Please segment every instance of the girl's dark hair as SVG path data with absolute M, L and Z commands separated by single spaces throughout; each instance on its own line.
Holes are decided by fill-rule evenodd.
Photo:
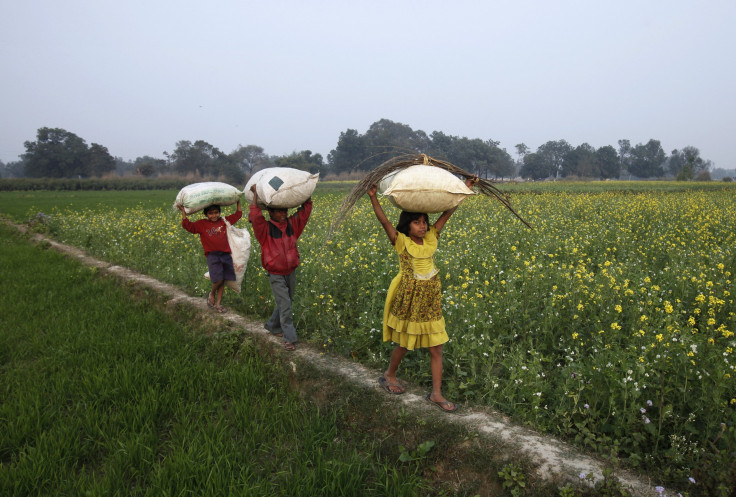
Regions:
M 210 211 L 214 210 L 221 211 L 221 210 L 219 205 L 213 205 L 215 204 L 211 205 L 210 205 L 204 208 L 203 212 L 206 216 Z
M 423 218 L 429 227 L 429 217 L 427 213 L 419 213 L 404 211 L 402 210 L 399 217 L 399 221 L 396 227 L 397 231 L 409 237 L 409 231 L 410 223 L 415 220 Z

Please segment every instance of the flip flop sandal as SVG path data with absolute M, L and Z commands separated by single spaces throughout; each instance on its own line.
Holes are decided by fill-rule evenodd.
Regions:
M 213 309 L 215 308 L 214 299 L 212 296 L 211 291 L 207 296 L 207 303 L 208 307 Z
M 288 351 L 295 351 L 296 349 L 296 347 L 294 343 L 286 342 L 284 344 L 284 349 Z
M 223 314 L 227 312 L 227 310 L 225 307 L 221 306 L 213 306 L 215 310 L 219 313 Z
M 390 393 L 394 395 L 399 395 L 404 393 L 406 390 L 397 383 L 389 382 L 386 378 L 382 376 L 378 380 L 379 385 L 385 390 Z M 392 390 L 391 387 L 399 389 L 397 390 Z
M 431 400 L 431 392 L 424 398 L 428 401 L 435 405 L 444 412 L 451 413 L 455 412 L 457 410 L 457 406 L 453 403 L 449 401 L 444 401 L 440 402 Z M 451 406 L 451 408 L 446 408 L 442 406 Z

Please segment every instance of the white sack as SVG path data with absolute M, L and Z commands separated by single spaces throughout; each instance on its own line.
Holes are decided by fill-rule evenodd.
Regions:
M 222 182 L 203 182 L 188 185 L 181 189 L 177 196 L 174 205 L 175 209 L 179 205 L 183 205 L 188 216 L 189 215 L 199 211 L 210 205 L 226 206 L 236 204 L 240 198 L 242 194 L 237 188 Z
M 225 285 L 235 292 L 240 293 L 242 284 L 250 254 L 251 239 L 248 230 L 235 227 L 230 224 L 227 220 L 223 218 L 227 227 L 226 233 L 231 251 L 236 278 L 236 281 L 226 280 Z M 209 272 L 205 272 L 204 278 L 210 279 Z
M 255 183 L 260 207 L 284 208 L 286 209 L 298 207 L 311 197 L 319 178 L 319 174 L 312 174 L 307 171 L 282 167 L 275 167 L 261 170 L 255 173 L 246 184 L 243 192 L 248 203 L 253 205 L 253 194 L 250 190 Z
M 414 165 L 401 170 L 390 179 L 390 183 L 383 193 L 395 205 L 403 210 L 424 213 L 438 213 L 457 207 L 467 196 L 475 194 L 463 181 L 453 174 L 446 170 L 438 167 L 426 165 Z
M 384 194 L 397 174 L 402 171 L 402 169 L 398 169 L 384 176 L 378 184 L 377 189 L 379 193 Z

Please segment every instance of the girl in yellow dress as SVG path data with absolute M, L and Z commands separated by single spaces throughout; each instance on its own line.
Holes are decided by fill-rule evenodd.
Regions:
M 417 348 L 429 348 L 432 379 L 432 390 L 425 398 L 444 411 L 453 412 L 457 409 L 456 405 L 445 398 L 441 393 L 442 375 L 442 345 L 449 340 L 441 310 L 441 282 L 433 258 L 441 230 L 457 208 L 443 212 L 434 224 L 430 226 L 428 214 L 401 211 L 398 225 L 394 227 L 388 220 L 377 199 L 377 187 L 374 183 L 368 192 L 375 214 L 399 256 L 400 271 L 389 286 L 384 312 L 383 329 L 383 339 L 397 344 L 392 353 L 388 368 L 378 383 L 389 393 L 400 394 L 405 392 L 395 376 L 400 363 L 407 351 Z M 469 179 L 465 182 L 470 189 L 476 180 Z

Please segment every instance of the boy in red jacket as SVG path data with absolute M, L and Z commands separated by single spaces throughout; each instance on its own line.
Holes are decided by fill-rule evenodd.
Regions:
M 207 218 L 191 222 L 188 218 L 183 205 L 177 205 L 182 214 L 182 227 L 191 233 L 199 234 L 206 258 L 212 287 L 207 297 L 207 303 L 209 307 L 221 313 L 228 312 L 221 304 L 222 297 L 224 292 L 224 284 L 226 280 L 232 281 L 236 280 L 231 251 L 227 237 L 225 221 L 220 216 L 220 207 L 216 205 L 207 206 L 203 212 Z M 235 224 L 242 216 L 242 204 L 238 200 L 236 212 L 224 218 L 231 224 Z
M 263 268 L 267 271 L 276 306 L 265 327 L 274 336 L 283 336 L 285 350 L 294 351 L 297 335 L 292 319 L 292 300 L 295 288 L 295 270 L 299 265 L 299 253 L 297 247 L 297 240 L 302 233 L 311 213 L 312 207 L 311 198 L 304 202 L 292 216 L 287 217 L 288 210 L 268 208 L 270 220 L 266 220 L 258 206 L 256 185 L 251 186 L 254 198 L 250 207 L 248 219 L 252 225 L 255 236 L 261 246 L 261 260 Z

